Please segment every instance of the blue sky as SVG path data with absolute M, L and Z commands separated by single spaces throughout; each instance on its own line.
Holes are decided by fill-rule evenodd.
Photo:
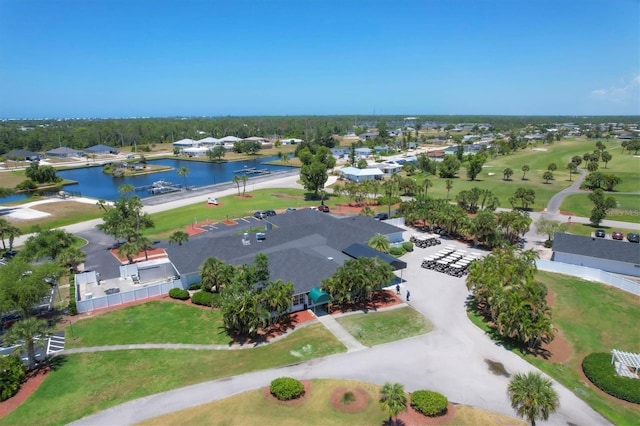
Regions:
M 640 115 L 640 4 L 638 0 L 492 0 L 441 1 L 377 0 L 227 0 L 0 0 L 0 118 L 177 116 L 379 114 L 593 115 Z

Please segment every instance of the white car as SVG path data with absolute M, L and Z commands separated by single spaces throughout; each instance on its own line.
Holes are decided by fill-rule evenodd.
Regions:
M 208 204 L 217 205 L 219 204 L 217 198 L 209 197 L 207 202 Z

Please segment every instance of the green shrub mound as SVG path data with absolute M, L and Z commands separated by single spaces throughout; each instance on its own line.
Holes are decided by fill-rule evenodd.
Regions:
M 78 314 L 76 298 L 76 292 L 75 283 L 74 279 L 75 279 L 73 274 L 71 274 L 69 280 L 70 280 L 69 303 L 68 308 L 68 312 L 70 316 L 74 316 Z
M 289 377 L 280 377 L 272 381 L 270 385 L 270 393 L 279 400 L 283 400 L 283 401 L 296 399 L 300 397 L 304 394 L 304 385 L 299 380 Z
M 390 254 L 394 256 L 400 256 L 404 254 L 405 252 L 403 248 L 401 247 L 391 247 L 390 250 Z
M 20 389 L 22 382 L 26 375 L 26 367 L 17 355 L 11 355 L 9 356 L 0 357 L 0 401 L 4 401 L 15 395 Z
M 185 300 L 189 299 L 189 292 L 186 290 L 179 288 L 172 288 L 169 292 L 169 296 L 172 298 L 181 300 Z
M 425 390 L 419 390 L 411 393 L 411 406 L 417 411 L 427 416 L 432 417 L 443 415 L 447 413 L 448 400 L 445 396 L 437 392 Z
M 606 353 L 592 353 L 585 357 L 582 363 L 582 369 L 588 379 L 597 387 L 608 394 L 617 398 L 633 403 L 640 404 L 640 380 L 621 376 L 616 373 L 615 368 L 611 361 L 613 355 Z
M 409 241 L 406 241 L 402 243 L 402 248 L 407 252 L 412 252 L 414 249 L 414 245 L 413 243 Z
M 191 296 L 191 302 L 194 304 L 211 307 L 219 307 L 219 294 L 216 294 L 205 291 L 198 291 Z
M 202 288 L 202 283 L 194 283 L 190 285 L 188 289 L 191 290 L 201 290 Z

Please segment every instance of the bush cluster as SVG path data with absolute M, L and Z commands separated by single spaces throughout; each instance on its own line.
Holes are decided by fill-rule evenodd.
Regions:
M 202 288 L 202 283 L 198 282 L 200 283 L 194 283 L 190 285 L 188 289 L 191 290 L 201 290 Z
M 443 395 L 437 392 L 425 390 L 419 390 L 411 393 L 411 406 L 417 411 L 427 416 L 433 417 L 446 414 L 447 410 L 448 402 L 447 398 Z
M 280 377 L 272 381 L 270 385 L 270 390 L 271 394 L 279 400 L 283 400 L 283 401 L 296 399 L 300 397 L 304 394 L 304 385 L 299 380 L 289 377 Z
M 189 299 L 190 296 L 188 291 L 180 288 L 172 288 L 169 292 L 169 296 L 174 299 L 185 300 Z
M 15 395 L 20 389 L 22 382 L 26 375 L 26 368 L 24 364 L 17 355 L 10 355 L 8 356 L 0 357 L 0 401 L 4 401 Z
M 191 296 L 191 303 L 204 306 L 215 307 L 219 307 L 219 295 L 205 291 L 198 291 Z
M 395 246 L 390 248 L 390 252 L 389 253 L 394 256 L 402 256 L 405 252 L 405 250 L 401 247 L 395 247 Z
M 402 248 L 403 248 L 405 252 L 412 252 L 414 248 L 414 244 L 413 243 L 409 241 L 406 241 L 402 243 Z
M 74 316 L 78 314 L 77 308 L 76 297 L 75 276 L 72 274 L 70 274 L 69 281 L 70 288 L 69 289 L 69 296 L 68 315 Z
M 587 378 L 597 387 L 608 394 L 620 399 L 631 402 L 636 404 L 640 404 L 640 380 L 619 376 L 616 372 L 614 366 L 611 362 L 611 355 L 607 353 L 592 353 L 585 357 L 582 363 L 582 368 Z

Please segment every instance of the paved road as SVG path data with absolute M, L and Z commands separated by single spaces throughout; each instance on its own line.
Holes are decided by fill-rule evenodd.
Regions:
M 412 294 L 411 306 L 429 318 L 434 323 L 434 330 L 425 335 L 333 356 L 317 359 L 291 366 L 260 371 L 204 383 L 150 396 L 126 403 L 78 421 L 73 425 L 97 425 L 130 424 L 152 417 L 227 397 L 245 391 L 268 385 L 272 379 L 282 376 L 292 376 L 300 379 L 337 378 L 360 380 L 381 384 L 389 381 L 402 383 L 408 391 L 431 389 L 445 394 L 451 401 L 470 405 L 513 416 L 506 392 L 509 376 L 518 372 L 537 370 L 519 357 L 497 345 L 467 319 L 464 306 L 468 293 L 463 279 L 420 268 L 421 258 L 439 249 L 435 247 L 419 249 L 403 257 L 410 264 L 404 274 L 403 292 L 409 289 Z M 539 424 L 561 424 L 594 425 L 610 423 L 567 389 L 555 383 L 555 387 L 560 396 L 560 410 L 547 421 Z

